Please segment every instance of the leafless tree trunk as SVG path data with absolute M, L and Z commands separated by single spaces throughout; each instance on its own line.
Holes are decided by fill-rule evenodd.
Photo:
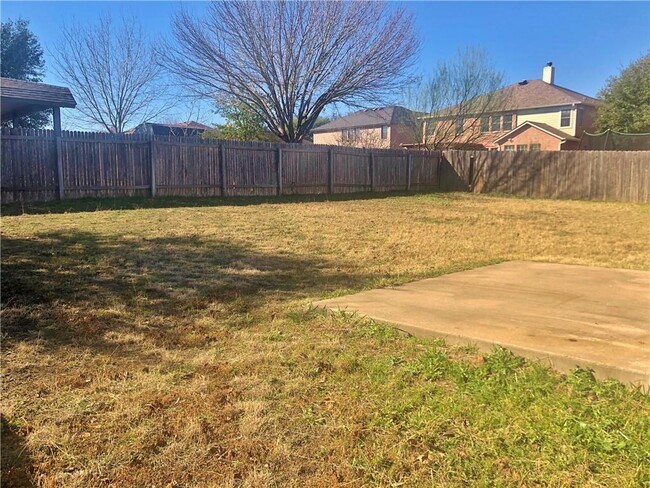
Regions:
M 430 77 L 411 85 L 406 94 L 407 104 L 416 114 L 413 126 L 413 141 L 415 146 L 424 150 L 442 150 L 454 147 L 473 147 L 487 135 L 481 131 L 481 122 L 491 114 L 501 112 L 505 106 L 506 94 L 501 90 L 503 75 L 491 63 L 486 53 L 478 48 L 467 48 L 459 52 L 454 60 L 440 63 Z
M 270 131 L 286 142 L 300 142 L 307 136 L 320 113 L 327 105 L 338 102 L 353 106 L 377 103 L 403 86 L 418 49 L 418 41 L 413 28 L 412 16 L 401 9 L 378 2 L 363 2 L 313 1 L 307 2 L 258 1 L 254 2 L 211 2 L 205 18 L 197 19 L 183 10 L 175 17 L 173 30 L 175 38 L 160 51 L 167 67 L 201 94 L 212 99 L 235 99 L 260 116 Z
M 77 108 L 89 124 L 98 125 L 112 133 L 123 133 L 129 126 L 148 121 L 163 112 L 168 107 L 161 103 L 165 97 L 166 90 L 160 79 L 161 69 L 153 49 L 137 21 L 132 18 L 123 18 L 117 26 L 107 14 L 94 25 L 75 24 L 63 27 L 61 39 L 54 52 L 58 74 L 70 87 L 79 104 Z

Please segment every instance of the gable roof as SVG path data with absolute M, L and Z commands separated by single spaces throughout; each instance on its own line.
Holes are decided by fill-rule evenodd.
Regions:
M 344 129 L 370 127 L 374 127 L 384 125 L 397 125 L 401 123 L 408 123 L 413 118 L 413 112 L 401 106 L 388 106 L 378 108 L 366 109 L 355 112 L 343 117 L 338 118 L 328 123 L 314 129 L 313 133 L 331 132 Z
M 520 110 L 581 104 L 597 107 L 602 103 L 600 100 L 554 84 L 550 84 L 539 79 L 525 80 L 507 86 L 489 94 L 495 101 L 495 110 L 489 110 L 484 113 L 500 113 Z M 442 119 L 453 118 L 458 115 L 457 105 L 444 108 L 433 114 L 424 116 L 424 118 L 433 118 Z M 482 95 L 473 100 L 478 106 L 482 106 L 481 99 L 487 95 Z M 468 113 L 464 115 L 472 115 Z
M 506 100 L 504 110 L 524 109 L 576 104 L 583 104 L 595 106 L 601 104 L 600 100 L 554 84 L 550 84 L 538 79 L 526 80 L 507 86 L 500 91 Z
M 536 122 L 527 121 L 493 141 L 500 145 L 500 141 L 509 139 L 515 133 L 526 129 L 530 127 L 536 128 L 546 133 L 563 141 L 578 141 L 579 139 L 547 124 Z

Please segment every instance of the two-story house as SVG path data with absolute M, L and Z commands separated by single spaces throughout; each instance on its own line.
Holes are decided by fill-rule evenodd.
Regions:
M 580 138 L 583 133 L 591 129 L 596 116 L 599 100 L 555 84 L 555 68 L 549 63 L 544 69 L 542 79 L 524 80 L 506 87 L 496 92 L 493 98 L 500 101 L 494 111 L 478 115 L 467 114 L 463 117 L 454 114 L 453 106 L 445 111 L 449 114 L 442 118 L 434 116 L 428 118 L 430 123 L 439 123 L 454 124 L 456 137 L 453 146 L 462 147 L 464 142 L 470 142 L 472 147 L 493 150 L 513 151 L 522 150 L 557 150 L 578 149 Z
M 361 110 L 336 119 L 313 130 L 313 142 L 317 144 L 340 145 L 355 147 L 387 148 L 399 148 L 404 144 L 412 142 L 414 137 L 414 120 L 412 111 L 400 106 L 389 106 L 378 108 Z

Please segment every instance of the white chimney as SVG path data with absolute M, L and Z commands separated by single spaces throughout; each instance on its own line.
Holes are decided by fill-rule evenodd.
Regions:
M 552 66 L 552 62 L 548 62 L 546 66 L 544 67 L 543 72 L 543 81 L 549 84 L 553 85 L 554 83 L 555 68 Z

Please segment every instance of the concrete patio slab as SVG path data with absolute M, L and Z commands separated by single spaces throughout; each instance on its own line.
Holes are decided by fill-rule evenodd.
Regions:
M 490 350 L 496 345 L 503 346 L 524 357 L 548 361 L 552 367 L 565 372 L 576 366 L 593 369 L 598 378 L 610 378 L 646 386 L 650 385 L 650 272 L 569 265 L 513 261 L 500 264 L 423 280 L 392 288 L 379 289 L 318 302 L 313 305 L 353 312 L 395 325 L 400 329 L 419 337 L 440 337 L 451 343 L 475 344 L 482 350 Z

